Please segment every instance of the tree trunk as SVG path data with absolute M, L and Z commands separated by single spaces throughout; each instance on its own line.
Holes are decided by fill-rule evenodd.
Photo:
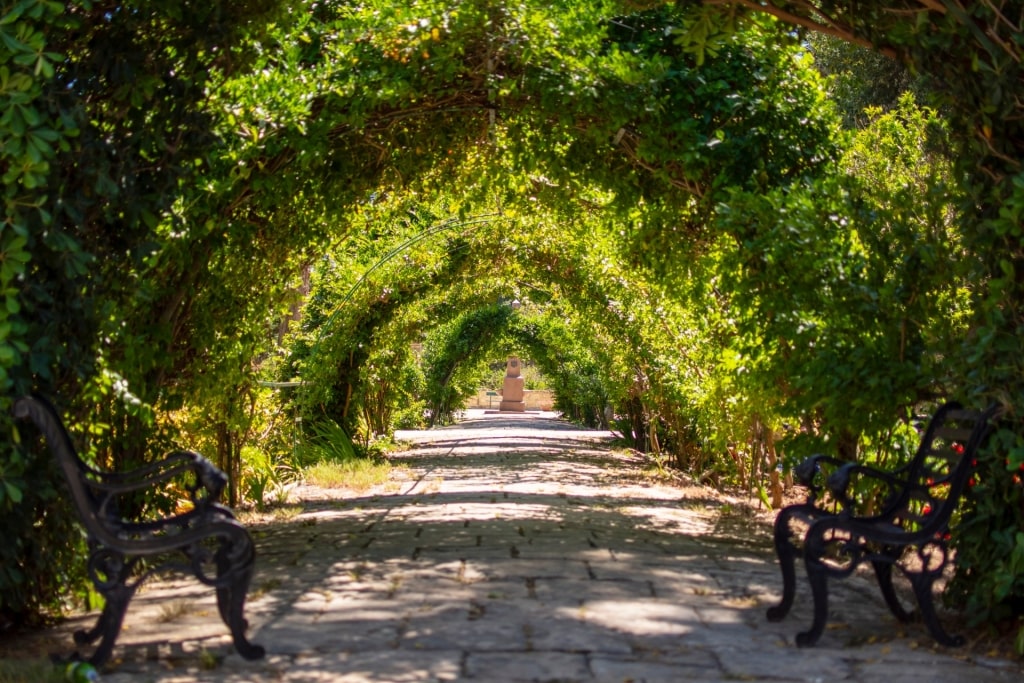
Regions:
M 236 507 L 238 503 L 238 495 L 240 484 L 239 480 L 240 474 L 240 465 L 229 427 L 225 421 L 217 422 L 216 430 L 217 436 L 217 466 L 229 476 L 227 505 L 231 507 Z

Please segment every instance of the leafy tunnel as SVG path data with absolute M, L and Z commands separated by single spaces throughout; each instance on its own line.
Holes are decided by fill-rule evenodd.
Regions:
M 0 239 L 0 378 L 5 403 L 32 389 L 56 396 L 98 464 L 119 467 L 148 460 L 153 451 L 180 442 L 211 453 L 232 478 L 232 503 L 240 504 L 249 460 L 286 461 L 302 425 L 332 419 L 365 446 L 400 424 L 449 419 L 488 356 L 521 349 L 546 370 L 566 415 L 591 422 L 622 415 L 634 445 L 710 481 L 777 494 L 780 470 L 815 449 L 877 460 L 898 459 L 913 417 L 948 397 L 1003 404 L 1011 417 L 973 507 L 977 538 L 1006 538 L 998 547 L 970 540 L 960 547 L 976 568 L 966 593 L 981 613 L 994 613 L 1024 594 L 1024 578 L 1006 578 L 1021 518 L 1020 492 L 1008 474 L 1024 461 L 1018 405 L 1021 395 L 1022 207 L 1019 31 L 989 3 L 885 2 L 869 7 L 808 3 L 434 0 L 413 3 L 252 0 L 222 3 L 144 2 L 20 3 L 0 23 L 0 87 L 5 216 Z M 0 610 L 18 616 L 57 604 L 66 554 L 75 552 L 66 518 L 38 514 L 54 496 L 54 475 L 40 454 L 26 456 L 9 444 L 0 455 L 0 505 L 9 546 L 0 550 Z

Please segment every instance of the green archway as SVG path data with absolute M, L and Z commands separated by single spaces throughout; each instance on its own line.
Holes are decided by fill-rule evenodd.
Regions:
M 455 412 L 477 387 L 475 370 L 482 362 L 517 354 L 536 363 L 543 375 L 549 378 L 557 409 L 567 417 L 591 426 L 604 422 L 604 409 L 609 400 L 598 361 L 581 344 L 573 343 L 571 331 L 553 308 L 530 303 L 514 309 L 507 300 L 465 312 L 435 338 L 437 348 L 425 356 L 428 403 L 432 424 L 449 424 Z M 468 374 L 469 382 L 459 381 Z
M 535 250 L 558 277 L 580 285 L 563 289 L 573 306 L 596 319 L 593 338 L 605 344 L 656 422 L 695 432 L 715 458 L 754 421 L 796 419 L 813 439 L 860 449 L 885 430 L 882 422 L 936 396 L 954 394 L 1016 408 L 1021 396 L 1022 207 L 1019 29 L 989 4 L 904 2 L 820 9 L 809 3 L 720 3 L 682 8 L 661 3 L 418 3 L 414 7 L 258 1 L 181 9 L 177 2 L 17 5 L 2 22 L 4 213 L 0 377 L 6 399 L 35 387 L 61 395 L 79 419 L 102 424 L 94 452 L 120 467 L 184 432 L 209 446 L 225 468 L 234 471 L 255 417 L 257 374 L 280 350 L 270 341 L 301 296 L 301 274 L 344 240 L 372 252 L 388 237 L 366 217 L 379 202 L 445 194 L 447 215 L 468 214 L 485 205 L 515 220 L 538 213 L 561 218 L 610 248 L 606 261 L 562 261 L 554 250 Z M 773 23 L 758 12 L 876 46 L 944 80 L 956 181 L 906 187 L 953 188 L 912 211 L 915 192 L 870 194 L 834 172 L 844 143 L 790 27 Z M 1010 572 L 1020 495 L 1006 472 L 1024 461 L 1019 410 L 1013 410 L 980 489 L 974 554 L 985 609 L 1024 589 Z M 446 284 L 455 292 L 478 256 L 454 243 L 409 267 L 424 271 L 397 290 L 379 289 L 350 334 L 382 329 L 423 330 L 415 315 L 468 302 L 424 298 Z M 40 463 L 5 450 L 0 503 L 15 540 L 36 534 L 34 509 L 53 490 Z M 30 571 L 0 577 L 0 594 L 21 603 Z M 12 567 L 30 554 L 21 540 L 1 552 Z M 499 248 L 467 240 L 481 253 L 508 258 L 501 238 Z M 64 548 L 60 529 L 43 546 Z

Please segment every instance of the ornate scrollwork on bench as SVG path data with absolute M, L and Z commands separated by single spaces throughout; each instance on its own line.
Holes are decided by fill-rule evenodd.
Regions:
M 870 562 L 887 606 L 901 622 L 911 621 L 918 615 L 903 607 L 893 585 L 893 568 L 898 569 L 910 582 L 922 618 L 933 637 L 944 646 L 961 646 L 963 638 L 948 634 L 939 621 L 933 600 L 934 586 L 952 562 L 947 542 L 950 521 L 971 475 L 976 454 L 988 434 L 996 407 L 980 412 L 966 410 L 956 403 L 947 403 L 936 412 L 922 436 L 918 449 L 910 462 L 895 471 L 885 471 L 820 455 L 811 456 L 795 469 L 796 476 L 810 490 L 805 502 L 782 508 L 775 521 L 774 540 L 783 578 L 782 602 L 768 610 L 768 620 L 779 621 L 790 611 L 795 595 L 795 561 L 803 557 L 814 602 L 813 624 L 796 638 L 797 645 L 808 646 L 818 642 L 828 617 L 828 580 L 849 577 L 859 566 Z M 863 510 L 853 492 L 869 481 L 875 494 L 874 504 Z
M 67 483 L 71 501 L 86 531 L 89 551 L 87 571 L 97 591 L 105 598 L 105 605 L 94 627 L 74 634 L 79 645 L 100 641 L 89 661 L 99 668 L 109 659 L 131 599 L 144 580 L 157 573 L 174 570 L 194 575 L 199 581 L 215 589 L 219 613 L 231 633 L 236 650 L 247 659 L 262 658 L 265 649 L 247 641 L 244 604 L 254 569 L 255 553 L 251 537 L 243 525 L 236 520 L 232 510 L 218 501 L 228 477 L 205 458 L 191 451 L 177 451 L 154 463 L 129 472 L 104 472 L 91 467 L 80 458 L 55 408 L 45 399 L 35 396 L 17 399 L 14 406 L 14 417 L 31 421 L 42 434 Z M 189 510 L 148 520 L 126 516 L 122 511 L 132 506 L 124 504 L 142 492 L 177 482 L 185 488 L 192 503 Z

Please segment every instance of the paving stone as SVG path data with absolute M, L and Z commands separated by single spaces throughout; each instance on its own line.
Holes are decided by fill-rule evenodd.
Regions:
M 585 580 L 539 579 L 534 582 L 533 589 L 537 599 L 547 604 L 566 603 L 580 605 L 602 600 L 630 600 L 634 598 L 648 598 L 653 596 L 652 583 L 641 575 L 635 575 L 632 579 L 608 580 L 589 579 Z
M 852 679 L 854 670 L 850 663 L 845 659 L 827 651 L 814 648 L 794 648 L 780 652 L 771 657 L 753 656 L 750 649 L 733 646 L 716 649 L 719 661 L 727 677 L 736 680 L 803 681 L 809 683 L 827 683 Z
M 684 636 L 701 627 L 701 621 L 695 611 L 689 607 L 647 597 L 626 599 L 594 600 L 585 602 L 582 608 L 588 621 L 609 628 L 641 637 L 656 636 Z
M 476 654 L 472 652 L 467 658 L 465 667 L 467 678 L 492 683 L 526 681 L 571 681 L 592 680 L 585 655 L 557 652 L 528 651 L 515 653 Z
M 292 664 L 285 669 L 283 677 L 278 679 L 286 683 L 359 683 L 374 681 L 386 681 L 390 683 L 453 681 L 459 679 L 463 656 L 460 650 L 429 652 L 374 651 L 355 653 L 334 653 L 297 658 Z
M 592 654 L 597 653 L 605 655 L 627 655 L 633 652 L 630 640 L 621 633 L 588 621 L 581 610 L 560 609 L 555 614 L 549 613 L 545 618 L 530 622 L 527 632 L 528 647 L 532 649 Z
M 971 662 L 945 659 L 938 660 L 933 656 L 918 659 L 902 660 L 890 651 L 877 659 L 863 663 L 857 667 L 858 679 L 867 681 L 876 680 L 884 680 L 888 683 L 926 683 L 934 681 L 968 681 L 972 683 L 1000 683 L 1009 682 L 1020 683 L 1021 674 L 1018 668 L 1004 663 L 996 668 L 990 668 Z
M 708 652 L 695 652 L 693 658 L 675 657 L 665 661 L 647 661 L 634 658 L 611 658 L 604 656 L 591 656 L 589 662 L 594 681 L 605 683 L 679 683 L 683 681 L 718 681 L 723 679 L 718 662 Z

